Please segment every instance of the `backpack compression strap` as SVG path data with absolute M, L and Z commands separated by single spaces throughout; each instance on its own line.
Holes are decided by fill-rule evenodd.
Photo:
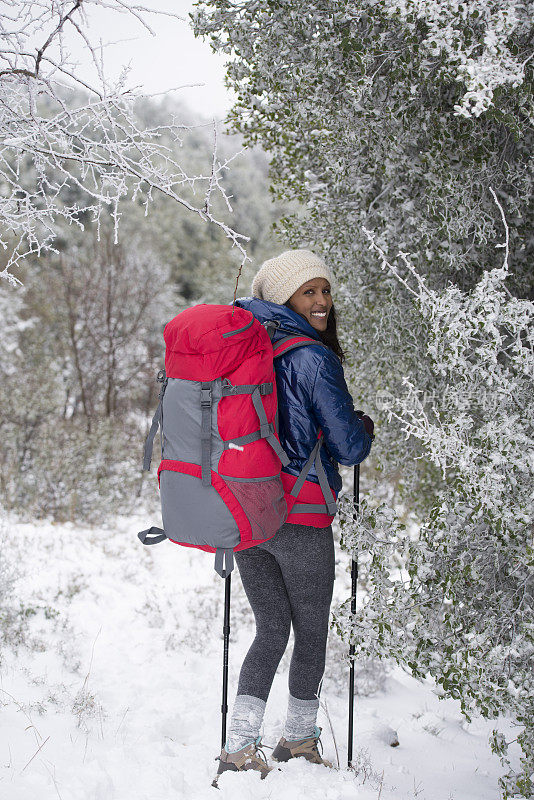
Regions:
M 269 394 L 273 392 L 273 382 L 253 385 L 241 385 L 233 386 L 226 378 L 226 383 L 223 384 L 222 391 L 223 397 L 241 394 L 250 394 L 253 405 L 260 422 L 260 430 L 249 434 L 224 442 L 224 450 L 229 449 L 233 445 L 241 446 L 257 440 L 264 437 L 274 450 L 284 466 L 289 465 L 289 459 L 275 435 L 275 428 L 273 424 L 268 422 L 264 406 L 261 400 L 261 396 Z
M 222 397 L 247 394 L 251 395 L 251 399 L 260 422 L 260 429 L 250 434 L 224 442 L 224 450 L 229 449 L 233 446 L 241 446 L 265 437 L 276 453 L 283 465 L 287 465 L 290 461 L 275 434 L 274 424 L 268 422 L 261 396 L 273 393 L 273 382 L 268 382 L 260 384 L 238 385 L 234 386 L 226 378 L 222 386 L 221 393 Z M 211 485 L 211 438 L 212 382 L 201 382 L 201 466 L 202 484 L 206 486 Z
M 158 405 L 155 413 L 153 417 L 151 427 L 144 446 L 143 471 L 148 471 L 150 468 L 153 450 L 153 442 L 158 429 L 161 425 L 162 419 L 162 408 L 163 398 L 167 385 L 168 380 L 164 369 L 158 372 L 157 379 L 162 385 L 158 397 Z
M 201 441 L 201 478 L 203 486 L 211 486 L 211 427 L 212 395 L 211 382 L 201 382 L 200 400 L 201 410 L 201 431 L 200 435 Z

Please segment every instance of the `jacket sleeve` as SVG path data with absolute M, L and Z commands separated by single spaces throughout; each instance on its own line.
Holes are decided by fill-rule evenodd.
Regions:
M 348 390 L 340 360 L 333 352 L 323 350 L 314 380 L 312 392 L 312 409 L 324 436 L 324 440 L 329 452 L 336 461 L 343 465 L 350 466 L 361 463 L 368 455 L 371 449 L 373 437 L 368 434 L 360 416 L 355 412 L 353 400 Z

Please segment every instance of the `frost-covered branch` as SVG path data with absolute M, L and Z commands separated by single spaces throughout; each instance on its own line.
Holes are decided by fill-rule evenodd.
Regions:
M 125 87 L 126 71 L 113 86 L 105 77 L 101 46 L 92 43 L 85 12 L 91 5 L 133 16 L 150 30 L 143 17 L 154 10 L 116 0 L 60 0 L 52 4 L 43 0 L 8 0 L 0 13 L 0 215 L 1 226 L 0 245 L 7 254 L 0 275 L 16 284 L 15 267 L 30 254 L 39 254 L 53 247 L 59 217 L 82 228 L 89 217 L 98 222 L 103 207 L 109 208 L 115 224 L 115 236 L 117 240 L 121 200 L 142 196 L 146 212 L 155 193 L 162 193 L 202 219 L 221 228 L 246 261 L 245 241 L 249 240 L 218 218 L 212 208 L 215 195 L 220 193 L 228 209 L 232 208 L 222 182 L 231 159 L 218 160 L 216 132 L 211 167 L 207 175 L 188 176 L 175 155 L 188 128 L 174 119 L 165 124 L 144 127 L 135 113 L 136 94 Z M 97 72 L 98 81 L 93 85 L 77 76 L 77 65 L 69 51 L 66 29 L 80 39 Z M 203 186 L 203 202 L 195 203 L 190 196 L 198 191 L 197 184 Z
M 492 106 L 495 90 L 507 84 L 518 87 L 525 78 L 525 67 L 534 54 L 522 60 L 516 57 L 510 45 L 511 36 L 527 35 L 531 24 L 528 19 L 529 5 L 521 0 L 484 0 L 439 0 L 381 0 L 381 4 L 391 16 L 400 18 L 410 31 L 415 31 L 418 24 L 424 23 L 427 31 L 422 43 L 430 56 L 442 59 L 441 72 L 464 85 L 466 90 L 460 102 L 454 106 L 455 114 L 466 118 L 478 117 Z

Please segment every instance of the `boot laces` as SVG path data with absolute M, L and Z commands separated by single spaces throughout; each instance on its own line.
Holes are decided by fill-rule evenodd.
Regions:
M 315 725 L 314 735 L 313 737 L 316 743 L 316 745 L 320 745 L 320 753 L 322 757 L 323 751 L 323 746 L 320 737 L 322 732 L 321 729 L 316 726 Z
M 255 752 L 260 754 L 267 767 L 268 763 L 267 758 L 262 748 L 266 745 L 261 744 L 261 736 L 258 736 L 254 743 L 255 745 Z
M 261 735 L 254 740 L 255 749 L 255 753 L 259 753 L 267 767 L 268 765 L 268 761 L 266 756 L 262 748 L 265 747 L 269 747 L 269 746 L 261 743 Z M 220 756 L 216 756 L 215 759 L 220 761 Z M 272 749 L 274 748 L 269 748 Z

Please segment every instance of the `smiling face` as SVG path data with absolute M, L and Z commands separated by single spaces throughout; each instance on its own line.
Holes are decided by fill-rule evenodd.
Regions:
M 306 282 L 290 297 L 288 302 L 293 310 L 300 314 L 311 324 L 313 328 L 319 331 L 325 331 L 327 327 L 327 322 L 329 314 L 333 304 L 331 296 L 331 289 L 329 281 L 324 278 L 316 278 Z

